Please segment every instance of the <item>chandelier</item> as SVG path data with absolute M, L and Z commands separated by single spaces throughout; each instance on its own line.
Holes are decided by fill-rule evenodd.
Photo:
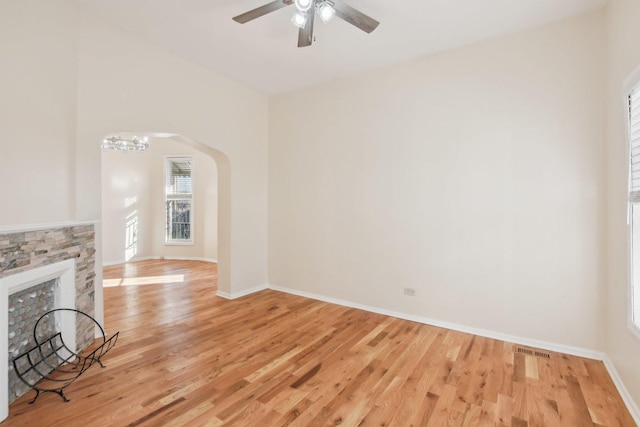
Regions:
M 311 9 L 313 4 L 313 0 L 295 0 L 294 3 L 297 9 L 291 21 L 296 26 L 300 28 L 304 28 L 310 14 L 315 12 Z M 328 23 L 335 15 L 336 12 L 333 1 L 329 0 L 319 0 L 321 1 L 316 1 L 315 10 L 318 14 L 324 23 Z
M 102 150 L 108 151 L 108 150 L 125 152 L 130 151 L 143 151 L 149 148 L 149 143 L 147 137 L 141 137 L 133 136 L 132 138 L 128 138 L 117 136 L 114 136 L 103 139 L 101 146 Z

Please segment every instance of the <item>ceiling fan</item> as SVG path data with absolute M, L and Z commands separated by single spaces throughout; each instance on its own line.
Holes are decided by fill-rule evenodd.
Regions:
M 340 0 L 276 0 L 272 2 L 237 16 L 233 18 L 234 21 L 243 24 L 252 20 L 290 5 L 294 3 L 297 9 L 291 21 L 299 28 L 298 47 L 303 47 L 310 46 L 313 41 L 313 31 L 315 15 L 317 13 L 324 22 L 329 22 L 335 15 L 367 33 L 371 33 L 379 24 L 379 22 L 352 7 Z

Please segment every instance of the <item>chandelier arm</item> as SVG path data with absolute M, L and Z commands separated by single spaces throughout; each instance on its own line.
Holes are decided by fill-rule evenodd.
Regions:
M 122 152 L 135 151 L 144 151 L 149 148 L 149 143 L 147 137 L 141 137 L 133 136 L 132 138 L 128 138 L 117 136 L 106 137 L 102 142 L 101 147 L 104 151 L 118 151 Z

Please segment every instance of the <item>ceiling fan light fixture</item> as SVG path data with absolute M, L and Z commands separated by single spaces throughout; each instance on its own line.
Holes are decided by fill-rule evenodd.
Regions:
M 324 23 L 327 23 L 332 20 L 336 13 L 336 11 L 332 5 L 330 1 L 324 1 L 323 3 L 319 4 L 317 10 L 320 17 Z
M 377 28 L 379 22 L 367 15 L 339 0 L 270 0 L 270 2 L 264 5 L 239 15 L 232 18 L 235 22 L 243 24 L 293 4 L 295 5 L 295 13 L 291 19 L 292 23 L 299 28 L 298 35 L 298 48 L 311 46 L 315 39 L 313 32 L 316 12 L 325 23 L 329 22 L 335 16 L 346 22 L 367 33 L 370 33 Z
M 297 9 L 301 12 L 306 12 L 311 8 L 312 4 L 312 0 L 295 0 L 294 2 Z
M 296 11 L 291 20 L 294 25 L 299 28 L 304 28 L 306 24 L 307 20 L 307 14 L 306 12 Z

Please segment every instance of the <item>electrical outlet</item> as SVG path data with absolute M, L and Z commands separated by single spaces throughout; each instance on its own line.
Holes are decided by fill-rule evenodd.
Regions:
M 404 295 L 409 296 L 415 296 L 415 289 L 413 288 L 404 288 Z

